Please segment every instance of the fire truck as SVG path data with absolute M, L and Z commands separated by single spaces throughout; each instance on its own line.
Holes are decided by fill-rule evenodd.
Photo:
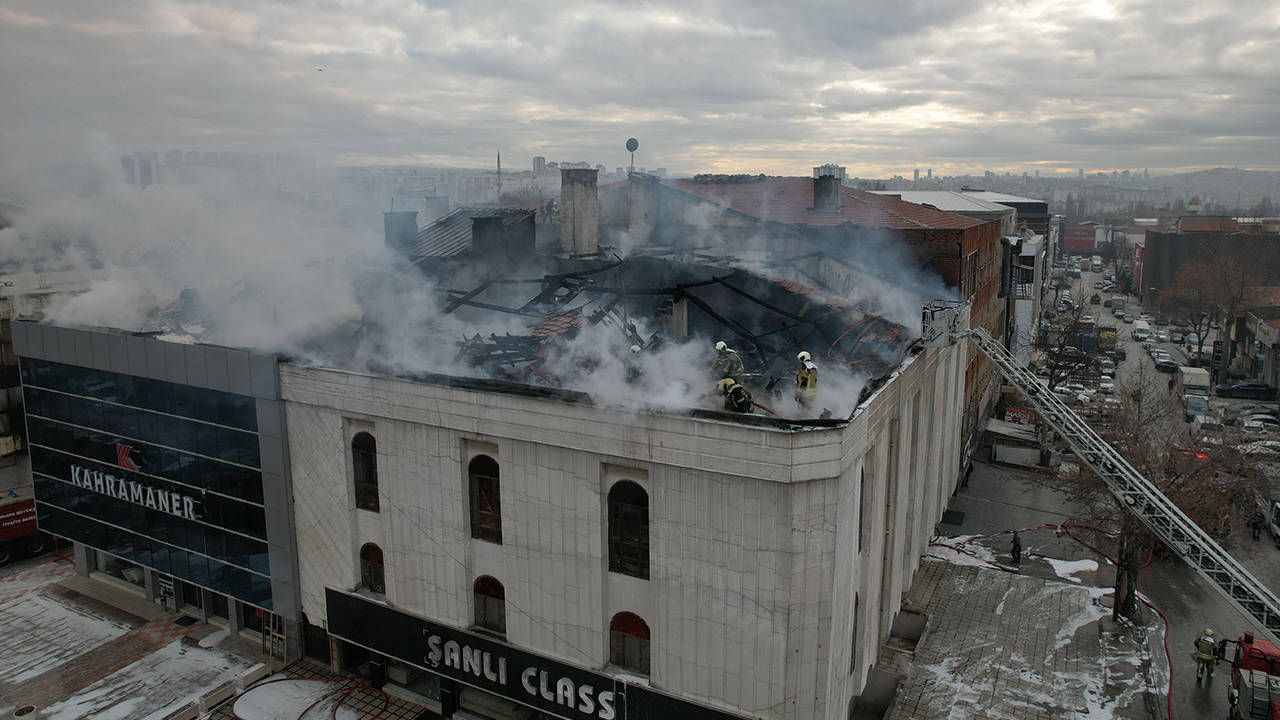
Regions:
M 1280 720 L 1280 650 L 1270 641 L 1246 633 L 1235 641 L 1224 640 L 1219 647 L 1219 654 L 1225 657 L 1226 646 L 1234 643 L 1235 649 L 1229 661 L 1232 668 L 1231 682 L 1227 692 L 1231 707 L 1229 717 L 1233 720 Z
M 1280 720 L 1280 628 L 1280 598 L 1251 574 L 1097 433 L 1018 361 L 982 327 L 969 327 L 969 304 L 964 302 L 934 301 L 923 306 L 921 346 L 943 347 L 969 341 L 989 358 L 1006 381 L 1018 388 L 1040 417 L 1069 445 L 1073 452 L 1099 476 L 1113 495 L 1171 550 L 1225 596 L 1244 615 L 1254 620 L 1266 640 L 1246 633 L 1236 641 L 1224 641 L 1218 648 L 1218 656 L 1225 658 L 1225 645 L 1234 642 L 1237 648 L 1232 659 L 1232 683 L 1229 691 L 1234 719 Z

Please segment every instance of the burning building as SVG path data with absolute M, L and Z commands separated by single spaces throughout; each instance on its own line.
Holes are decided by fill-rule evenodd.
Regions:
M 197 292 L 152 317 L 169 334 L 147 338 L 18 322 L 15 337 L 29 408 L 66 396 L 30 427 L 30 443 L 77 454 L 59 444 L 70 426 L 87 426 L 101 448 L 128 446 L 149 461 L 139 470 L 117 461 L 114 477 L 209 496 L 204 469 L 173 476 L 157 459 L 178 451 L 205 459 L 221 455 L 119 420 L 166 401 L 195 423 L 191 443 L 222 420 L 192 416 L 187 385 L 254 409 L 252 427 L 232 426 L 247 449 L 228 463 L 259 473 L 260 485 L 215 490 L 238 503 L 261 494 L 265 552 L 244 559 L 263 579 L 244 596 L 191 573 L 193 551 L 212 568 L 207 518 L 178 516 L 183 542 L 202 541 L 204 550 L 175 545 L 174 519 L 155 508 L 85 486 L 72 461 L 37 467 L 37 501 L 49 530 L 76 541 L 78 554 L 129 562 L 147 594 L 180 580 L 217 610 L 225 597 L 296 620 L 272 626 L 300 651 L 343 668 L 360 667 L 443 713 L 498 718 L 726 717 L 843 719 L 867 687 L 880 649 L 902 611 L 901 599 L 960 473 L 970 362 L 965 349 L 917 347 L 920 303 L 949 290 L 928 268 L 945 267 L 963 295 L 983 292 L 982 225 L 929 213 L 905 239 L 848 218 L 917 210 L 865 199 L 822 178 L 806 182 L 807 206 L 785 218 L 712 200 L 713 190 L 643 177 L 599 190 L 592 170 L 564 170 L 557 236 L 539 238 L 528 214 L 490 208 L 463 209 L 420 230 L 412 216 L 387 216 L 386 240 L 412 275 L 368 290 L 396 296 L 404 313 L 362 315 L 325 330 L 275 358 L 248 352 L 248 387 L 228 386 L 229 349 L 210 346 L 236 321 L 211 311 Z M 727 410 L 712 367 L 717 340 L 732 346 L 743 364 L 732 372 L 753 398 L 752 413 Z M 819 376 L 817 397 L 800 399 L 793 388 L 800 350 L 810 353 Z M 167 393 L 139 393 L 151 381 L 167 382 Z M 91 405 L 93 423 L 74 414 Z

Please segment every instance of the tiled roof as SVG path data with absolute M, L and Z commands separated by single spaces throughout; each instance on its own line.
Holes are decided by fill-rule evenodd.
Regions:
M 1258 308 L 1280 306 L 1280 287 L 1272 286 L 1253 286 L 1246 289 L 1244 307 L 1249 308 Z
M 572 329 L 583 327 L 583 319 L 579 310 L 575 310 L 551 316 L 533 326 L 532 335 L 539 338 L 560 335 Z
M 1234 232 L 1239 230 L 1239 225 L 1234 219 L 1227 217 L 1205 216 L 1183 216 L 1178 218 L 1178 228 L 1180 232 Z
M 849 223 L 857 226 L 900 229 L 963 229 L 983 225 L 985 221 L 918 205 L 891 196 L 879 195 L 849 187 L 841 187 L 842 209 L 833 212 L 812 210 L 814 179 L 801 177 L 735 177 L 724 180 L 674 179 L 664 181 L 664 185 L 726 207 L 737 212 L 762 220 L 789 224 L 833 226 Z
M 427 257 L 451 257 L 468 251 L 472 244 L 472 218 L 503 216 L 505 225 L 524 219 L 531 210 L 518 210 L 484 206 L 460 207 L 434 221 L 418 233 L 417 240 L 408 250 L 410 257 L 418 258 Z

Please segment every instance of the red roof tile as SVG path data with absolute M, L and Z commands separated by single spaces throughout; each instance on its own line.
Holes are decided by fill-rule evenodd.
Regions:
M 583 327 L 583 321 L 580 310 L 576 309 L 571 311 L 550 316 L 545 320 L 540 322 L 533 326 L 532 335 L 536 337 L 548 337 L 562 334 L 572 329 Z
M 842 208 L 833 212 L 813 210 L 813 179 L 802 177 L 783 177 L 733 176 L 722 180 L 674 179 L 663 181 L 668 186 L 761 220 L 792 224 L 831 226 L 849 223 L 857 226 L 900 229 L 964 229 L 992 222 L 968 217 L 905 201 L 893 196 L 879 195 L 848 187 L 842 187 Z

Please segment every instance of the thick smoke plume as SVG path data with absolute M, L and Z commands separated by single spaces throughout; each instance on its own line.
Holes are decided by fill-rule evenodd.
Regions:
M 491 370 L 460 360 L 459 344 L 465 337 L 527 336 L 538 319 L 466 308 L 442 312 L 443 291 L 384 244 L 380 207 L 341 212 L 339 203 L 278 202 L 275 195 L 239 179 L 179 183 L 162 180 L 142 190 L 124 181 L 119 150 L 105 137 L 91 136 L 78 145 L 60 145 L 57 151 L 14 143 L 0 147 L 0 200 L 17 207 L 0 235 L 0 272 L 10 277 L 40 278 L 55 272 L 89 280 L 83 293 L 60 294 L 45 316 L 58 324 L 163 331 L 167 340 L 204 342 L 276 352 L 306 363 L 407 374 L 434 373 L 487 377 Z M 697 336 L 686 343 L 662 342 L 663 328 L 654 318 L 630 318 L 637 334 L 627 335 L 614 323 L 588 324 L 549 343 L 541 370 L 602 404 L 633 410 L 722 406 L 709 370 L 715 341 L 733 336 Z M 820 288 L 917 333 L 920 304 L 952 293 L 888 234 L 873 233 L 862 244 L 825 251 L 855 272 Z M 825 347 L 810 347 L 822 375 L 818 407 L 801 408 L 792 397 L 790 377 L 781 377 L 774 393 L 757 392 L 758 411 L 786 417 L 850 416 L 869 377 L 831 358 Z M 762 233 L 734 244 L 728 265 L 814 285 L 776 261 L 792 240 Z M 717 235 L 710 209 L 688 214 L 689 244 L 677 253 L 726 253 L 726 249 L 701 244 Z M 646 252 L 639 241 L 626 235 L 612 238 L 623 254 Z M 507 286 L 504 301 L 519 306 L 529 286 Z M 470 278 L 451 277 L 451 288 L 479 284 L 485 274 L 478 268 Z M 554 269 L 522 266 L 530 279 Z M 645 348 L 636 356 L 629 349 L 636 340 Z

